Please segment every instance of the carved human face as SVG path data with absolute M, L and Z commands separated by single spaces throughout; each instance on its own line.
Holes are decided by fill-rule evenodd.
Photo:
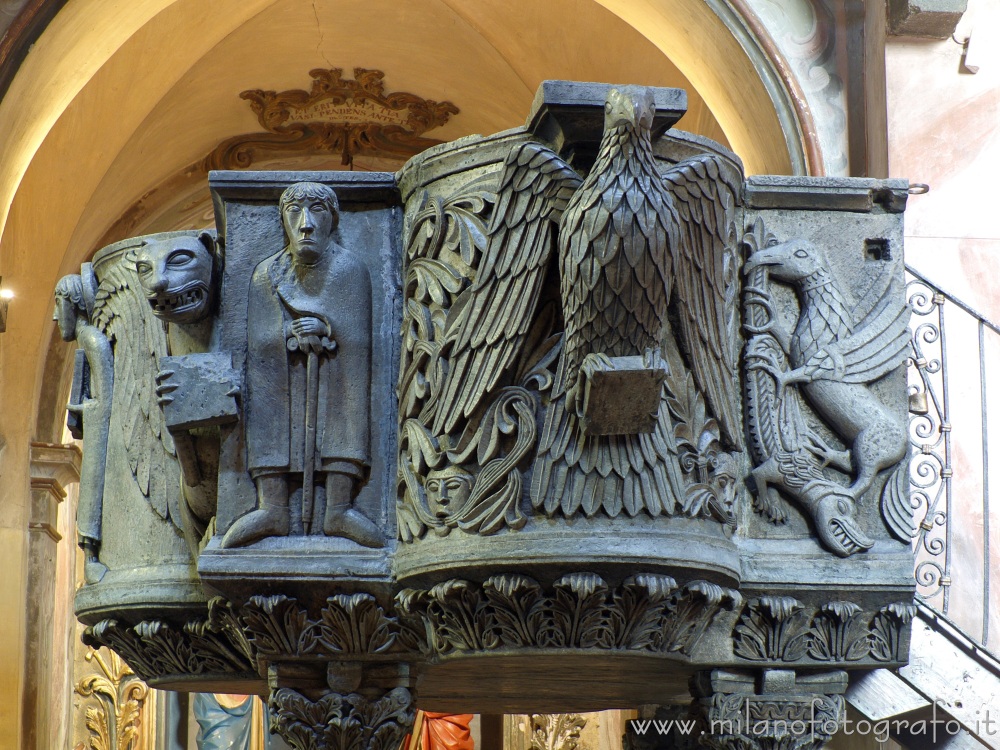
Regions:
M 82 281 L 79 275 L 64 276 L 58 283 L 55 292 L 55 307 L 53 319 L 57 322 L 63 341 L 73 341 L 76 337 L 76 326 L 78 315 L 84 311 L 83 301 Z
M 291 200 L 285 206 L 282 213 L 283 224 L 289 241 L 289 249 L 296 262 L 308 265 L 316 264 L 326 250 L 330 241 L 335 223 L 333 214 L 327 204 L 320 199 L 307 197 L 302 199 Z
M 461 469 L 454 467 L 442 470 L 429 471 L 425 484 L 428 509 L 433 516 L 439 519 L 445 519 L 458 513 L 464 508 L 470 497 L 473 481 L 472 475 Z
M 134 262 L 143 291 L 157 318 L 172 323 L 193 323 L 205 317 L 210 307 L 213 259 L 206 245 L 198 238 L 191 236 L 174 238 L 150 242 L 134 251 Z

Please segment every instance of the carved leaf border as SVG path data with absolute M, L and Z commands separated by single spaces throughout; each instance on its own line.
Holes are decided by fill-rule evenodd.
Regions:
M 755 662 L 786 663 L 812 661 L 830 664 L 850 664 L 867 660 L 880 663 L 905 662 L 907 658 L 908 628 L 916 610 L 911 603 L 905 602 L 890 604 L 873 613 L 850 601 L 835 601 L 811 608 L 790 597 L 765 597 L 749 599 L 733 630 L 733 650 L 736 657 Z

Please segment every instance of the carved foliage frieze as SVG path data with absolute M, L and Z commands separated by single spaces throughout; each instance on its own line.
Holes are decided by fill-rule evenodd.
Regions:
M 905 662 L 908 657 L 908 628 L 915 611 L 913 605 L 908 603 L 891 604 L 873 613 L 850 601 L 833 601 L 816 608 L 807 606 L 792 597 L 765 596 L 749 600 L 734 628 L 733 643 L 735 656 L 754 662 L 801 663 L 806 662 L 847 663 L 867 661 L 880 662 Z
M 520 529 L 527 522 L 519 506 L 523 489 L 522 466 L 537 443 L 536 411 L 538 407 L 535 392 L 552 382 L 549 368 L 558 352 L 559 338 L 552 336 L 550 315 L 531 329 L 514 382 L 497 390 L 480 411 L 474 415 L 448 414 L 442 407 L 448 373 L 457 365 L 448 358 L 455 345 L 453 327 L 461 314 L 487 242 L 487 225 L 496 199 L 494 175 L 477 178 L 444 198 L 422 193 L 409 216 L 406 243 L 402 352 L 399 385 L 400 451 L 397 512 L 400 538 L 408 543 L 429 532 L 442 537 L 454 530 L 490 535 L 505 528 Z
M 195 619 L 179 627 L 160 620 L 144 621 L 132 627 L 112 619 L 103 621 L 85 630 L 83 637 L 84 643 L 93 647 L 107 646 L 119 654 L 140 677 L 147 681 L 167 675 L 206 675 L 211 674 L 246 675 L 256 673 L 253 656 L 244 639 L 231 631 L 217 629 L 206 619 Z
M 369 593 L 337 594 L 327 600 L 316 618 L 311 617 L 306 607 L 294 599 L 281 595 L 266 597 L 252 597 L 239 611 L 239 618 L 255 654 L 266 659 L 293 657 L 342 658 L 346 655 L 358 656 L 380 654 L 400 650 L 396 645 L 397 632 L 396 621 Z
M 465 580 L 449 580 L 427 591 L 403 590 L 396 599 L 401 621 L 413 641 L 425 639 L 431 652 L 439 655 L 497 649 L 540 648 L 573 648 L 632 651 L 661 654 L 676 652 L 689 655 L 720 609 L 737 607 L 742 602 L 738 593 L 706 582 L 694 582 L 680 587 L 669 577 L 657 575 L 638 575 L 613 588 L 600 577 L 589 572 L 564 576 L 548 588 L 522 574 L 495 575 L 479 585 Z

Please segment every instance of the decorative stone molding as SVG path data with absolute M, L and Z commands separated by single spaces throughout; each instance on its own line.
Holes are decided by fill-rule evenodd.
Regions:
M 55 444 L 32 442 L 30 448 L 31 513 L 28 525 L 29 530 L 45 533 L 55 542 L 59 542 L 62 538 L 58 531 L 58 505 L 66 498 L 66 486 L 79 481 L 82 456 L 80 449 L 75 444 Z
M 416 645 L 424 640 L 432 653 L 439 655 L 487 650 L 529 648 L 621 650 L 663 654 L 679 652 L 688 656 L 719 610 L 738 606 L 743 600 L 737 592 L 700 580 L 679 588 L 673 579 L 662 575 L 635 575 L 614 589 L 597 574 L 576 573 L 564 576 L 547 587 L 526 576 L 515 574 L 492 575 L 482 585 L 463 580 L 449 580 L 426 591 L 406 589 L 397 596 L 397 609 L 408 640 Z
M 106 646 L 117 652 L 142 679 L 148 681 L 170 675 L 205 675 L 222 674 L 231 677 L 256 678 L 255 661 L 245 643 L 231 636 L 231 631 L 215 629 L 209 621 L 198 618 L 179 627 L 159 620 L 145 621 L 131 627 L 114 620 L 104 620 L 86 629 L 83 635 L 84 643 L 95 648 Z
M 287 596 L 253 597 L 239 611 L 238 617 L 255 655 L 269 659 L 290 657 L 335 658 L 341 659 L 347 656 L 369 656 L 395 650 L 398 629 L 396 622 L 370 594 L 357 593 L 353 594 L 339 594 L 328 599 L 318 618 L 311 619 L 306 608 Z
M 815 662 L 846 664 L 868 661 L 883 663 L 906 661 L 909 647 L 909 625 L 915 610 L 911 603 L 891 604 L 872 613 L 850 601 L 833 601 L 812 609 L 794 598 L 765 596 L 749 600 L 735 627 L 733 635 L 734 652 L 737 657 L 758 662 L 792 663 Z

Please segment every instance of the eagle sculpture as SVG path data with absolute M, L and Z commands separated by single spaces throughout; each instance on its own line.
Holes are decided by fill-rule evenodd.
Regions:
M 523 353 L 555 263 L 558 271 L 563 337 L 535 459 L 531 492 L 532 504 L 549 515 L 604 512 L 612 517 L 645 511 L 654 516 L 676 514 L 685 490 L 664 378 L 656 381 L 655 415 L 647 427 L 596 435 L 586 429 L 584 394 L 587 377 L 597 370 L 614 369 L 616 358 L 633 358 L 684 383 L 673 327 L 686 354 L 686 366 L 715 417 L 723 444 L 740 450 L 742 426 L 737 375 L 738 335 L 734 212 L 740 175 L 718 155 L 703 152 L 660 172 L 650 139 L 655 110 L 653 90 L 642 87 L 615 87 L 607 93 L 603 134 L 594 164 L 584 179 L 552 149 L 533 141 L 515 145 L 504 161 L 480 264 L 471 283 L 454 301 L 443 327 L 439 359 L 443 364 L 420 417 L 433 436 L 451 434 L 483 413 L 489 393 L 516 382 L 523 369 Z

